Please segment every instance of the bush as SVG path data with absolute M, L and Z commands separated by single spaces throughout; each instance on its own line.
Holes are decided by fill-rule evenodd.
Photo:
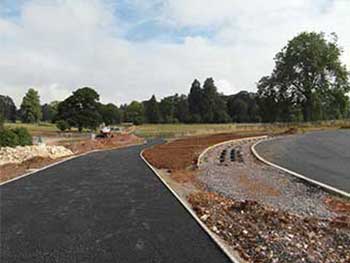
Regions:
M 32 145 L 32 137 L 26 128 L 20 127 L 21 128 L 16 128 L 12 130 L 18 137 L 18 145 L 24 146 L 27 145 Z
M 13 132 L 14 131 L 7 129 L 3 129 L 5 130 L 0 131 L 0 147 L 4 147 L 8 146 L 9 147 L 13 147 L 18 145 L 18 138 L 17 134 Z
M 23 146 L 32 144 L 32 138 L 27 129 L 25 128 L 17 128 L 13 129 L 5 129 L 1 131 L 0 132 L 0 147 L 14 147 L 19 145 Z
M 64 131 L 68 130 L 69 128 L 70 130 L 70 126 L 69 123 L 63 120 L 60 120 L 56 122 L 56 126 L 59 130 Z
M 142 125 L 144 122 L 143 117 L 142 117 L 139 116 L 135 118 L 133 122 L 134 125 Z

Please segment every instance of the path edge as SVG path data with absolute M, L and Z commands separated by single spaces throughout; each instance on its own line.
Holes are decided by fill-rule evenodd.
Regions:
M 204 224 L 190 206 L 182 200 L 182 199 L 161 176 L 157 171 L 157 169 L 150 164 L 143 155 L 143 154 L 146 149 L 143 149 L 140 153 L 140 157 L 152 171 L 166 187 L 176 198 L 178 201 L 187 211 L 195 220 L 202 228 L 207 234 L 216 244 L 226 255 L 233 263 L 242 263 L 242 261 L 240 260 L 230 252 L 219 238 Z M 259 136 L 256 137 L 239 138 L 223 142 L 213 145 L 205 149 L 199 156 L 197 162 L 197 167 L 199 167 L 201 160 L 206 153 L 210 150 L 221 145 L 233 142 L 241 141 L 246 140 L 253 140 L 267 138 L 267 136 Z
M 119 147 L 108 149 L 97 149 L 83 153 L 76 155 L 72 155 L 62 159 L 58 161 L 45 166 L 41 167 L 30 172 L 24 173 L 25 174 L 19 176 L 0 183 L 0 186 L 6 185 L 7 184 L 21 179 L 35 174 L 42 171 L 52 167 L 63 163 L 74 159 L 82 157 L 86 155 L 98 152 L 114 150 L 130 147 L 141 145 L 143 145 L 147 142 L 144 141 L 142 142 L 137 144 Z
M 141 158 L 157 177 L 176 198 L 179 203 L 180 203 L 202 228 L 206 233 L 216 244 L 233 263 L 243 263 L 234 256 L 229 252 L 229 251 L 222 243 L 199 218 L 188 204 L 183 201 L 182 199 L 171 187 L 159 174 L 153 166 L 147 161 L 143 155 L 145 149 L 141 151 L 140 156 Z
M 277 138 L 267 138 L 258 141 L 251 146 L 251 151 L 256 158 L 260 161 L 269 166 L 276 168 L 285 172 L 289 174 L 305 181 L 310 184 L 314 185 L 334 194 L 344 196 L 342 197 L 350 198 L 350 193 L 348 193 L 344 191 L 331 186 L 312 179 L 306 176 L 293 171 L 278 165 L 267 160 L 260 155 L 259 154 L 255 148 L 256 146 L 265 141 L 269 141 Z

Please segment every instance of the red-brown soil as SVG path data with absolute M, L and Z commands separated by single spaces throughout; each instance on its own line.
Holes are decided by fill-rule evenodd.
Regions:
M 330 197 L 332 198 L 327 198 L 325 201 L 326 205 L 333 211 L 335 212 L 342 213 L 346 214 L 350 216 L 350 202 L 346 202 L 342 200 L 340 200 L 334 197 Z
M 90 139 L 77 141 L 75 142 L 63 142 L 61 145 L 69 149 L 76 154 L 87 152 L 98 149 L 110 149 L 117 148 L 123 146 L 132 144 L 143 141 L 142 139 L 132 134 L 119 134 L 121 135 L 116 135 L 112 138 L 107 138 L 91 140 Z
M 240 135 L 231 133 L 229 134 L 221 134 L 201 136 L 191 137 L 181 139 L 170 142 L 165 144 L 157 145 L 151 148 L 144 151 L 144 157 L 155 167 L 159 169 L 163 169 L 178 170 L 185 169 L 192 165 L 196 163 L 200 153 L 208 147 L 215 144 L 226 141 L 236 139 L 247 137 L 247 135 Z M 255 136 L 257 135 L 251 135 L 248 137 Z
M 37 169 L 58 161 L 62 159 L 63 158 L 55 159 L 39 157 L 36 157 L 29 160 L 27 160 L 20 164 L 6 164 L 2 166 L 0 166 L 0 182 L 4 182 L 11 179 L 19 176 L 29 171 L 27 170 L 33 169 Z

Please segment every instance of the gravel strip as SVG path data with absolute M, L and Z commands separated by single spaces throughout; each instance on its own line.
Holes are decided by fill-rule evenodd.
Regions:
M 275 168 L 264 165 L 257 161 L 251 153 L 250 148 L 253 142 L 236 142 L 220 146 L 208 151 L 200 167 L 201 172 L 199 178 L 200 181 L 206 185 L 209 191 L 213 191 L 235 200 L 255 200 L 269 206 L 302 216 L 313 216 L 321 218 L 330 218 L 336 215 L 328 209 L 324 201 L 329 195 L 329 194 L 314 186 L 306 184 L 302 181 L 290 175 Z M 235 151 L 235 161 L 231 161 L 231 150 Z

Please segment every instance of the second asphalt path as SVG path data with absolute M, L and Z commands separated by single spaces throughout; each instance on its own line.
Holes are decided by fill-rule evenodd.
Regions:
M 333 131 L 315 132 L 298 135 L 293 135 L 260 143 L 256 148 L 257 152 L 264 158 L 271 162 L 306 176 L 312 179 L 339 189 L 346 192 L 350 193 L 350 130 L 337 130 Z

